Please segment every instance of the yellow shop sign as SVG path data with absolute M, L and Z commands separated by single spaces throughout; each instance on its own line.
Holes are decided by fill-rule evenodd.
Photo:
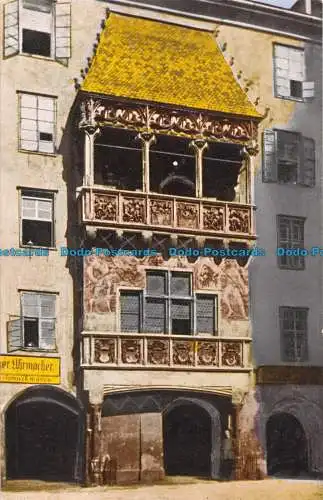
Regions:
M 12 383 L 35 384 L 52 384 L 56 385 L 60 384 L 60 358 L 50 357 L 37 357 L 27 356 L 5 355 L 0 355 L 0 383 Z

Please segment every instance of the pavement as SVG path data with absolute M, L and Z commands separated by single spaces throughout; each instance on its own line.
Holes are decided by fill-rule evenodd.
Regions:
M 78 486 L 54 483 L 45 483 L 37 481 L 28 482 L 24 481 L 10 481 L 7 486 L 7 490 L 0 493 L 1 500 L 88 500 L 96 499 L 113 500 L 218 500 L 323 500 L 323 482 L 311 480 L 268 479 L 260 481 L 223 482 L 199 480 L 194 478 L 168 478 L 164 481 L 154 485 L 137 485 L 124 487 L 110 486 L 91 488 L 82 488 Z

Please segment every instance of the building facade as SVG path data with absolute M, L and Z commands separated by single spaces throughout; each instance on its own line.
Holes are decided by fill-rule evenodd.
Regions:
M 320 247 L 321 221 L 321 22 L 315 11 L 285 11 L 245 1 L 178 3 L 176 12 L 170 1 L 110 1 L 84 0 L 76 2 L 22 0 L 2 3 L 4 40 L 1 79 L 1 196 L 1 351 L 1 472 L 3 480 L 27 478 L 116 484 L 155 481 L 167 475 L 196 475 L 216 479 L 223 476 L 223 444 L 228 431 L 232 442 L 235 478 L 261 478 L 267 473 L 323 472 L 323 450 L 316 437 L 323 424 L 321 305 L 323 300 L 320 257 L 297 255 L 297 248 Z M 296 254 L 276 256 L 276 247 L 295 249 Z

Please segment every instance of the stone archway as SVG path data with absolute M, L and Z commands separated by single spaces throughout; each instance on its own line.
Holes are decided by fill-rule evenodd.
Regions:
M 163 414 L 163 426 L 164 460 L 165 473 L 171 475 L 193 475 L 215 479 L 219 477 L 220 471 L 221 435 L 220 414 L 211 404 L 197 398 L 178 398 L 169 405 L 165 410 Z
M 82 476 L 82 464 L 83 416 L 81 407 L 73 396 L 55 387 L 32 387 L 16 398 L 9 406 L 5 414 L 6 468 L 8 479 L 34 479 L 73 482 L 80 481 Z
M 307 442 L 304 430 L 297 418 L 291 414 L 282 412 L 276 413 L 269 418 L 266 428 L 267 454 L 267 468 L 269 476 L 277 474 L 296 477 L 308 471 L 308 463 Z

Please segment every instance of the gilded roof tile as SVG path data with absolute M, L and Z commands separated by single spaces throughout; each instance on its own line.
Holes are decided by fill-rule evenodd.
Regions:
M 110 14 L 102 33 L 96 54 L 82 86 L 82 90 L 106 95 L 166 104 L 224 113 L 254 117 L 261 117 L 238 83 L 217 44 L 212 33 L 191 28 L 123 15 Z

